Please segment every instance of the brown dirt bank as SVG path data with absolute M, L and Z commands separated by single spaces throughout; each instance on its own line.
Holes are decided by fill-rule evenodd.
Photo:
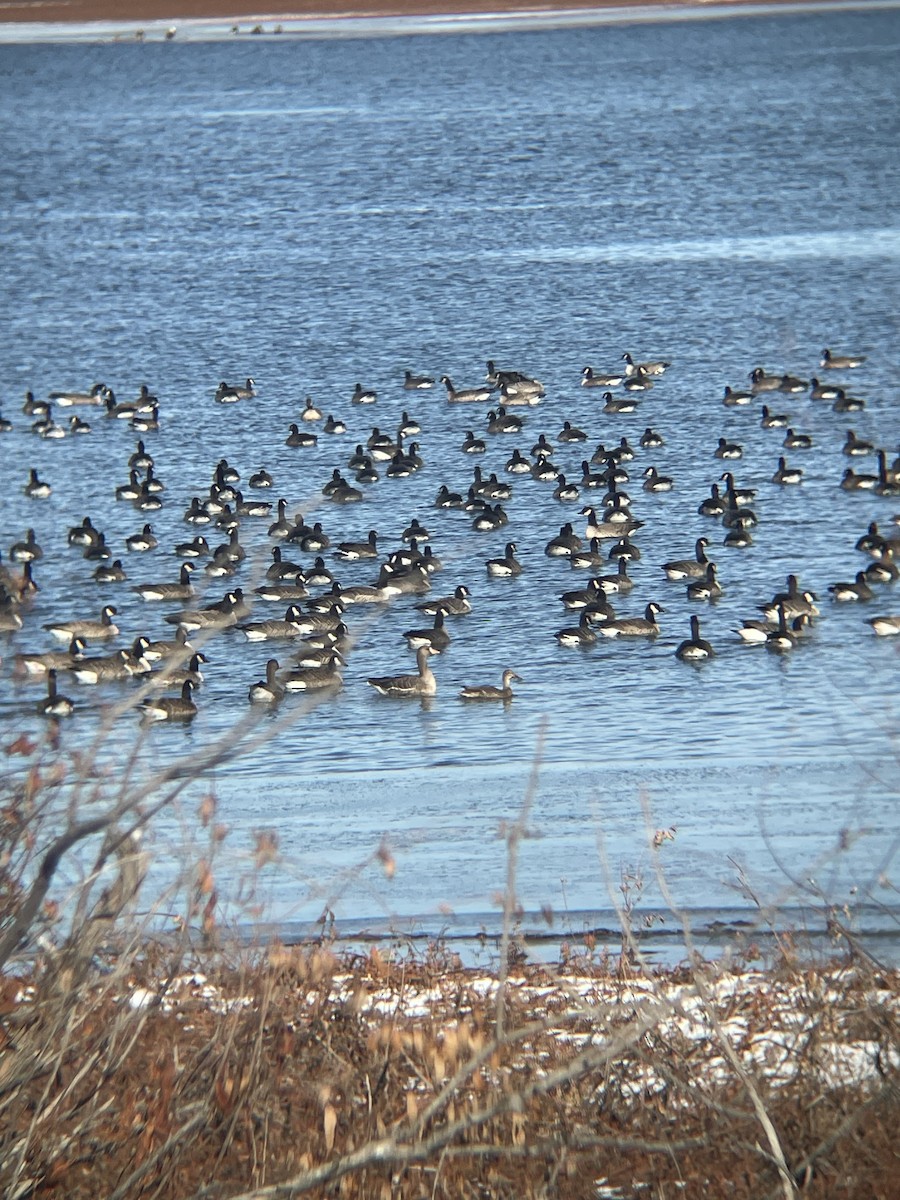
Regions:
M 458 15 L 498 12 L 534 14 L 613 7 L 618 8 L 673 7 L 662 0 L 566 0 L 562 3 L 542 2 L 505 4 L 500 0 L 346 0 L 290 0 L 290 6 L 283 11 L 268 7 L 265 0 L 256 4 L 251 0 L 0 0 L 0 23 L 26 22 L 69 23 L 108 21 L 141 23 L 162 20 L 179 21 L 224 18 L 245 21 L 263 19 L 274 21 L 309 18 L 351 18 Z M 723 0 L 737 5 L 755 0 Z

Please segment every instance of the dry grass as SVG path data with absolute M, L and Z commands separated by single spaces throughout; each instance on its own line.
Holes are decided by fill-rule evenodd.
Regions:
M 556 968 L 530 966 L 514 934 L 516 848 L 530 799 L 507 836 L 510 859 L 503 953 L 493 973 L 467 969 L 442 945 L 415 956 L 400 948 L 353 957 L 328 944 L 248 949 L 230 945 L 220 931 L 212 865 L 219 835 L 211 800 L 202 805 L 198 822 L 208 840 L 201 860 L 187 867 L 186 925 L 169 940 L 151 939 L 135 916 L 144 867 L 138 832 L 184 785 L 177 771 L 148 785 L 110 786 L 84 766 L 74 782 L 56 753 L 20 740 L 6 748 L 10 771 L 0 804 L 0 1096 L 0 1192 L 6 1199 L 171 1200 L 182 1197 L 509 1198 L 643 1197 L 895 1199 L 900 1171 L 896 1135 L 900 1122 L 900 973 L 875 963 L 850 941 L 843 961 L 812 967 L 793 951 L 767 972 L 701 961 L 685 936 L 686 967 L 659 972 L 643 965 L 629 940 L 627 894 L 622 955 L 598 961 L 592 945 L 568 946 Z M 65 906 L 52 899 L 61 864 L 80 850 L 83 874 Z M 259 844 L 258 865 L 270 862 L 275 848 Z M 187 929 L 199 930 L 204 949 L 192 944 Z

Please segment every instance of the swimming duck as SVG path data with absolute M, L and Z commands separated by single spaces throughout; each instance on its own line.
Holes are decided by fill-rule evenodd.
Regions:
M 418 675 L 405 674 L 383 677 L 372 677 L 367 680 L 368 684 L 382 695 L 394 697 L 434 696 L 437 690 L 437 681 L 429 665 L 428 659 L 431 652 L 428 646 L 423 645 L 418 648 L 417 653 Z
M 492 685 L 469 685 L 462 688 L 459 694 L 461 699 L 468 701 L 499 701 L 505 703 L 511 702 L 513 695 L 511 685 L 512 681 L 523 682 L 522 678 L 514 671 L 507 669 L 502 672 L 502 682 L 499 688 Z
M 716 655 L 710 643 L 706 640 L 701 638 L 699 619 L 695 614 L 690 617 L 691 637 L 681 642 L 675 652 L 675 656 L 681 660 L 693 662 L 704 661 Z
M 665 610 L 653 601 L 646 606 L 643 617 L 637 617 L 623 618 L 606 622 L 599 626 L 599 631 L 604 637 L 612 638 L 621 636 L 630 637 L 656 637 L 660 631 L 657 621 L 657 615 Z
M 75 706 L 72 700 L 60 694 L 57 688 L 57 671 L 52 668 L 47 671 L 47 683 L 48 693 L 46 697 L 38 703 L 37 710 L 40 715 L 56 718 L 69 716 L 73 714 Z
M 835 355 L 828 348 L 822 350 L 822 356 L 820 360 L 820 367 L 827 369 L 854 369 L 860 367 L 866 360 L 865 356 L 857 355 Z
M 154 697 L 145 699 L 141 705 L 146 721 L 189 721 L 197 714 L 197 708 L 192 698 L 192 692 L 195 685 L 188 679 L 183 682 L 180 697 Z

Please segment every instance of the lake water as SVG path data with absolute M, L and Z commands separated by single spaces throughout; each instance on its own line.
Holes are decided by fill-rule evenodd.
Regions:
M 408 596 L 387 607 L 349 609 L 356 640 L 341 693 L 282 725 L 285 709 L 263 723 L 275 736 L 213 773 L 221 820 L 230 827 L 217 878 L 224 900 L 251 870 L 254 830 L 277 828 L 283 861 L 262 874 L 268 915 L 287 924 L 315 919 L 326 905 L 347 928 L 413 917 L 417 931 L 496 929 L 506 866 L 505 824 L 517 817 L 539 754 L 516 891 L 527 915 L 552 907 L 560 930 L 605 922 L 623 879 L 641 879 L 639 911 L 662 905 L 650 839 L 654 830 L 675 828 L 659 855 L 672 896 L 701 923 L 753 916 L 736 864 L 764 902 L 852 904 L 862 928 L 896 928 L 898 646 L 873 634 L 864 617 L 899 610 L 896 585 L 865 605 L 834 605 L 826 589 L 867 565 L 853 545 L 872 519 L 889 528 L 900 499 L 839 489 L 843 468 L 875 469 L 840 453 L 847 427 L 897 455 L 900 312 L 900 15 L 890 9 L 445 36 L 0 46 L 3 255 L 0 402 L 15 428 L 0 437 L 3 553 L 32 526 L 45 552 L 35 571 L 42 589 L 16 638 L 5 638 L 0 714 L 4 735 L 35 728 L 40 686 L 11 683 L 12 653 L 51 647 L 43 623 L 117 607 L 122 646 L 139 634 L 162 636 L 167 605 L 143 603 L 128 585 L 178 576 L 172 546 L 194 534 L 181 515 L 224 455 L 246 478 L 265 465 L 292 511 L 322 522 L 333 543 L 377 529 L 386 550 L 418 516 L 444 563 L 431 595 L 471 588 L 473 614 L 449 623 L 453 643 L 433 664 L 440 691 L 427 706 L 377 697 L 365 678 L 414 668 L 402 631 L 426 623 Z M 586 445 L 558 445 L 554 461 L 572 479 L 597 445 L 657 428 L 666 443 L 628 464 L 640 559 L 619 615 L 640 614 L 651 599 L 665 607 L 657 640 L 560 649 L 552 634 L 572 621 L 557 597 L 589 576 L 545 555 L 544 544 L 591 499 L 556 502 L 552 485 L 503 474 L 512 449 L 557 436 L 566 418 L 589 433 Z M 145 436 L 166 489 L 164 508 L 146 518 L 113 498 L 138 435 L 90 409 L 91 436 L 40 440 L 20 411 L 23 392 L 87 386 L 103 379 L 127 400 L 146 382 L 160 398 L 161 430 Z M 273 650 L 230 632 L 214 639 L 193 725 L 152 729 L 140 749 L 141 770 L 200 752 L 246 716 L 248 690 Z M 540 377 L 547 391 L 518 436 L 485 434 L 486 405 L 449 406 L 443 391 L 405 392 L 403 370 L 449 375 L 459 388 L 482 380 L 486 359 Z M 393 433 L 405 408 L 420 421 L 423 469 L 408 479 L 380 479 L 357 505 L 332 506 L 319 491 L 376 424 Z M 745 387 L 753 366 L 811 377 L 825 346 L 867 355 L 864 368 L 839 377 L 867 406 L 850 417 L 804 395 L 765 395 L 743 409 L 722 406 L 723 387 Z M 783 585 L 789 571 L 819 595 L 822 615 L 809 642 L 785 658 L 744 646 L 732 630 Z M 697 512 L 725 465 L 712 455 L 720 435 L 743 444 L 736 480 L 758 489 L 753 546 L 724 548 L 722 526 Z M 673 364 L 631 415 L 605 415 L 597 390 L 579 387 L 581 369 L 618 370 L 624 351 Z M 466 491 L 475 461 L 514 484 L 507 528 L 475 533 L 468 514 L 433 507 L 439 484 Z M 715 606 L 688 600 L 659 564 L 690 554 L 705 534 L 726 592 Z M 88 513 L 126 564 L 129 583 L 100 587 L 65 532 Z M 800 488 L 773 485 L 783 432 L 759 426 L 765 399 L 815 442 L 786 456 L 806 472 Z M 161 872 L 194 836 L 194 805 L 206 781 L 160 822 L 154 845 Z M 123 693 L 64 682 L 81 709 L 60 734 L 64 750 L 90 738 L 103 708 Z M 349 427 L 306 450 L 283 444 L 308 395 Z M 471 709 L 456 698 L 462 684 L 496 682 L 507 665 L 523 676 L 512 705 Z M 246 520 L 240 539 L 257 552 L 229 582 L 250 590 L 269 561 L 266 520 Z M 698 670 L 673 657 L 695 611 L 718 657 Z M 515 581 L 488 579 L 484 562 L 515 540 L 525 571 Z M 119 721 L 102 754 L 123 762 L 140 728 L 134 713 Z M 161 544 L 151 555 L 125 554 L 123 538 L 150 519 Z M 257 398 L 217 406 L 216 384 L 255 378 Z M 371 564 L 342 564 L 325 552 L 342 584 L 375 582 Z M 676 481 L 671 493 L 644 493 L 641 474 L 651 462 Z M 30 466 L 54 484 L 47 501 L 22 495 Z M 468 428 L 489 443 L 477 461 L 459 450 Z M 379 392 L 374 406 L 350 404 L 356 381 Z M 396 861 L 391 879 L 376 854 L 383 838 Z

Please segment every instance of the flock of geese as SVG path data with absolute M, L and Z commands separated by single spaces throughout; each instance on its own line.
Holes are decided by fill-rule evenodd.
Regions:
M 0 566 L 0 634 L 8 644 L 14 676 L 45 684 L 38 712 L 54 719 L 72 714 L 77 705 L 58 688 L 63 675 L 85 685 L 139 682 L 146 721 L 186 721 L 195 716 L 204 667 L 215 658 L 213 638 L 235 635 L 280 647 L 247 693 L 249 704 L 275 706 L 289 694 L 338 690 L 356 638 L 351 613 L 360 606 L 389 604 L 398 597 L 413 596 L 422 622 L 402 635 L 416 657 L 416 670 L 368 677 L 368 685 L 387 697 L 432 697 L 439 688 L 431 660 L 449 648 L 453 623 L 473 612 L 470 589 L 463 583 L 432 599 L 433 576 L 443 568 L 422 512 L 411 518 L 390 553 L 374 528 L 361 540 L 337 541 L 327 518 L 310 523 L 276 495 L 275 479 L 264 465 L 244 481 L 226 458 L 215 463 L 208 492 L 190 498 L 183 511 L 185 538 L 169 548 L 181 562 L 168 579 L 136 579 L 135 563 L 158 560 L 152 514 L 177 502 L 156 473 L 153 439 L 164 438 L 160 402 L 145 385 L 134 399 L 122 402 L 100 382 L 86 392 L 56 391 L 42 401 L 28 393 L 22 410 L 35 437 L 54 440 L 91 434 L 91 418 L 124 422 L 138 439 L 121 465 L 128 480 L 109 492 L 111 501 L 133 505 L 142 527 L 124 540 L 127 559 L 108 543 L 98 513 L 68 528 L 66 544 L 91 564 L 96 583 L 127 586 L 146 604 L 164 604 L 171 637 L 136 636 L 128 646 L 96 651 L 120 637 L 116 605 L 107 603 L 97 615 L 44 622 L 39 632 L 30 618 L 41 583 L 43 550 L 32 528 L 10 547 Z M 502 475 L 473 466 L 469 485 L 457 493 L 442 482 L 433 501 L 435 511 L 462 510 L 476 533 L 504 530 L 519 478 L 552 486 L 554 499 L 578 512 L 546 543 L 545 553 L 589 574 L 585 586 L 564 591 L 559 599 L 574 621 L 554 634 L 561 647 L 589 647 L 601 639 L 654 639 L 664 606 L 651 599 L 639 615 L 621 615 L 612 608 L 633 591 L 629 567 L 641 558 L 640 529 L 628 491 L 632 460 L 665 444 L 662 435 L 648 425 L 632 444 L 627 436 L 587 452 L 588 433 L 565 418 L 556 433 L 526 440 L 511 451 Z M 780 395 L 803 395 L 839 414 L 859 413 L 865 402 L 848 392 L 846 378 L 863 366 L 864 358 L 824 350 L 820 359 L 821 381 L 753 368 L 745 389 L 724 388 L 724 407 L 758 409 L 762 428 L 780 431 L 781 446 L 770 480 L 785 489 L 802 484 L 804 471 L 792 457 L 813 448 L 813 437 L 774 409 Z M 501 438 L 523 439 L 528 411 L 548 402 L 540 380 L 488 362 L 484 382 L 460 389 L 451 378 L 404 373 L 403 390 L 466 413 L 459 453 L 476 459 Z M 321 485 L 322 505 L 353 506 L 382 477 L 407 479 L 423 468 L 420 422 L 404 409 L 395 435 L 374 427 Z M 743 643 L 785 655 L 808 637 L 820 612 L 820 599 L 791 574 L 769 602 L 735 632 Z M 698 506 L 699 515 L 720 524 L 726 547 L 748 547 L 758 522 L 755 491 L 737 481 L 742 445 L 720 436 L 709 448 L 722 473 Z M 829 588 L 833 603 L 870 603 L 900 576 L 900 517 L 890 512 L 861 532 L 855 547 L 870 563 Z M 626 352 L 615 372 L 583 368 L 579 386 L 597 390 L 604 414 L 631 414 L 671 366 L 666 360 L 636 361 Z M 900 496 L 900 459 L 847 429 L 842 451 L 849 461 L 835 487 L 888 498 Z M 684 585 L 690 601 L 714 602 L 723 592 L 710 535 L 697 538 L 692 554 L 660 564 L 665 579 Z M 347 433 L 350 419 L 323 412 L 309 397 L 283 442 L 298 450 Z M 233 578 L 252 567 L 246 527 L 266 530 L 270 559 L 260 584 L 247 593 Z M 460 700 L 509 704 L 520 675 L 505 668 L 498 683 L 462 686 Z M 716 655 L 695 613 L 675 656 L 698 664 Z M 488 579 L 516 578 L 523 570 L 516 541 L 509 540 L 500 556 L 484 560 Z M 241 386 L 221 382 L 212 395 L 216 404 L 254 404 L 257 384 L 249 377 Z M 52 496 L 54 483 L 30 466 L 22 490 L 36 503 Z M 644 493 L 667 493 L 676 484 L 651 463 L 638 476 Z M 371 566 L 372 583 L 342 585 L 331 568 L 353 563 Z M 566 476 L 555 462 L 556 445 L 584 454 L 580 477 Z M 886 613 L 868 619 L 876 636 L 900 635 L 900 615 Z M 353 408 L 378 404 L 377 393 L 358 382 L 348 399 Z M 200 575 L 227 588 L 220 598 L 201 605 Z M 25 650 L 20 644 L 41 638 L 61 644 Z M 0 433 L 11 433 L 17 423 L 0 415 Z M 265 605 L 277 606 L 278 617 L 259 617 Z

